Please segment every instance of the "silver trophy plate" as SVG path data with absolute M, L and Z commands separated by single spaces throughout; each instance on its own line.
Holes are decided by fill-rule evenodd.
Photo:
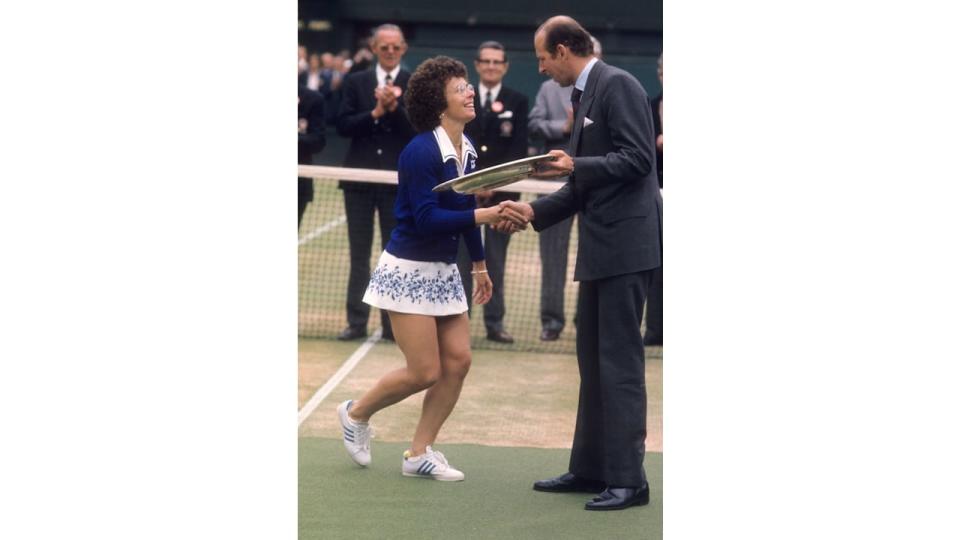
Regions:
M 537 171 L 537 165 L 543 162 L 557 160 L 555 156 L 547 154 L 520 159 L 488 168 L 465 175 L 439 184 L 433 188 L 434 193 L 451 189 L 458 193 L 471 194 L 500 187 L 528 178 L 532 172 Z

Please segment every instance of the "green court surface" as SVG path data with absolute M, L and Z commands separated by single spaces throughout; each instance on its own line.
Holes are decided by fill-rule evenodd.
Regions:
M 549 538 L 662 539 L 662 453 L 648 453 L 645 464 L 651 487 L 650 505 L 609 512 L 592 512 L 582 509 L 590 494 L 554 494 L 532 491 L 534 480 L 552 477 L 567 470 L 569 450 L 486 446 L 470 444 L 452 444 L 437 448 L 467 477 L 464 482 L 444 482 L 400 476 L 400 463 L 407 444 L 372 441 L 373 463 L 366 469 L 356 466 L 347 456 L 339 439 L 304 437 L 299 440 L 299 539 L 492 538 L 512 539 Z

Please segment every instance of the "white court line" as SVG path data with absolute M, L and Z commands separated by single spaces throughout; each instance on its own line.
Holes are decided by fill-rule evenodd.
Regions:
M 317 407 L 327 396 L 354 368 L 380 338 L 382 334 L 382 328 L 374 332 L 344 363 L 338 370 L 310 399 L 298 413 L 298 427 L 302 424 L 305 419 L 310 416 Z
M 345 223 L 346 219 L 345 214 L 334 219 L 319 227 L 299 240 L 298 245 L 302 245 L 324 234 L 333 228 Z

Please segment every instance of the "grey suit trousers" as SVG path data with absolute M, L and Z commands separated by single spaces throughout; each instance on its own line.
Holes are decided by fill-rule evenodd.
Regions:
M 551 330 L 562 331 L 565 326 L 564 301 L 564 293 L 567 280 L 567 267 L 570 235 L 574 218 L 571 217 L 541 231 L 538 238 L 542 269 L 541 277 L 540 313 L 543 330 Z
M 575 475 L 604 482 L 613 487 L 642 487 L 647 482 L 643 464 L 645 452 L 647 399 L 645 381 L 645 360 L 640 328 L 643 304 L 653 281 L 653 269 L 606 278 L 581 282 L 578 305 L 577 352 L 581 380 L 577 419 L 569 469 Z

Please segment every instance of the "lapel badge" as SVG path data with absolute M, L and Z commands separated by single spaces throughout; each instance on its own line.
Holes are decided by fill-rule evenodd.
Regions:
M 493 112 L 498 114 L 503 111 L 504 107 L 501 101 L 496 101 L 492 103 L 491 108 Z
M 306 133 L 308 126 L 308 120 L 305 118 L 299 118 L 299 125 L 298 127 L 299 133 Z
M 511 136 L 512 132 L 513 126 L 511 121 L 507 120 L 502 122 L 500 128 L 502 137 L 507 137 Z

